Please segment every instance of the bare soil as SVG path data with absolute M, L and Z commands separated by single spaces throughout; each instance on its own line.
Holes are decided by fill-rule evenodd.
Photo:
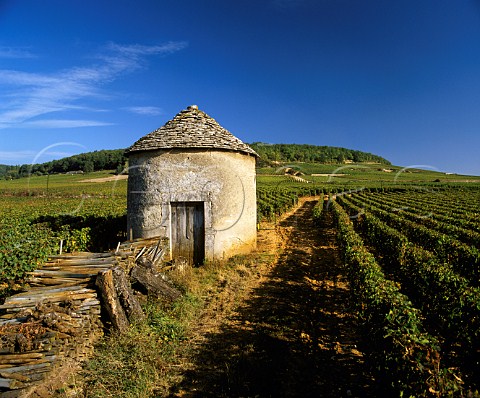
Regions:
M 231 285 L 227 281 L 208 305 L 204 314 L 198 321 L 190 346 L 190 351 L 184 355 L 178 381 L 170 390 L 170 397 L 374 397 L 373 380 L 368 374 L 359 346 L 361 341 L 350 305 L 349 289 L 338 254 L 332 220 L 327 217 L 319 227 L 312 219 L 312 209 L 319 198 L 303 198 L 297 207 L 275 223 L 263 224 L 258 237 L 257 261 L 246 269 L 242 284 Z
M 106 182 L 122 180 L 126 180 L 128 179 L 128 175 L 120 174 L 122 175 L 117 175 L 108 177 L 104 177 L 88 179 L 81 180 L 80 183 L 102 183 Z

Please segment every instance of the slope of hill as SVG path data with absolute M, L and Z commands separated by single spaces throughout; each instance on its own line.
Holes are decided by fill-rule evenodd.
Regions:
M 347 162 L 362 163 L 377 163 L 389 165 L 392 164 L 388 160 L 380 156 L 361 151 L 338 147 L 326 146 L 320 146 L 304 144 L 269 144 L 258 142 L 249 144 L 259 155 L 264 165 L 276 162 L 300 162 L 329 163 L 343 163 Z
M 360 163 L 378 163 L 390 165 L 389 161 L 377 155 L 360 151 L 337 147 L 308 145 L 304 144 L 268 144 L 258 142 L 249 144 L 260 156 L 259 166 L 271 165 L 277 162 L 308 162 L 324 164 L 329 163 L 347 163 L 351 162 Z M 88 172 L 107 170 L 113 170 L 122 171 L 126 163 L 125 150 L 120 148 L 115 150 L 102 150 L 80 154 L 39 164 L 25 164 L 20 166 L 0 165 L 0 178 L 13 179 L 33 175 L 41 175 L 79 171 Z
M 114 150 L 103 150 L 79 154 L 72 156 L 39 164 L 26 164 L 19 166 L 14 166 L 0 165 L 0 178 L 13 179 L 33 175 L 40 175 L 81 171 L 88 173 L 93 171 L 112 170 L 122 171 L 126 162 L 126 158 L 124 155 L 125 149 L 118 149 Z

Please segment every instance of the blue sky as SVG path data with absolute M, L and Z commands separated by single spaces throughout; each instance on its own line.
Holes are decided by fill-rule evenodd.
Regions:
M 0 0 L 0 163 L 17 164 L 48 160 L 80 152 L 104 149 L 126 148 L 139 138 L 159 127 L 189 105 L 195 104 L 245 142 L 298 143 L 339 146 L 373 152 L 403 166 L 423 165 L 444 171 L 480 175 L 480 0 L 405 0 L 394 2 L 382 0 L 199 0 L 195 1 L 127 0 Z

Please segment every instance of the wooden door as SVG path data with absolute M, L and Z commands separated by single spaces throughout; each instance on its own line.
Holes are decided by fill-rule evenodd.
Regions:
M 205 237 L 204 206 L 204 202 L 171 202 L 171 226 L 172 248 L 172 255 L 173 259 L 184 258 L 192 265 L 201 265 L 205 257 Z

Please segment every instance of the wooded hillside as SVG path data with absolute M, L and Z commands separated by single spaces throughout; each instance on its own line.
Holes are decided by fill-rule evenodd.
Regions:
M 89 172 L 104 170 L 115 170 L 120 173 L 125 166 L 126 158 L 124 155 L 125 149 L 117 149 L 115 150 L 103 150 L 80 154 L 40 164 L 26 164 L 19 166 L 14 166 L 0 165 L 0 178 L 12 179 L 32 175 L 40 175 L 58 173 L 62 173 L 78 171 Z
M 368 162 L 372 162 L 390 165 L 391 163 L 383 157 L 362 151 L 330 146 L 320 146 L 304 144 L 271 144 L 256 142 L 249 145 L 259 154 L 262 161 L 268 163 L 277 161 L 282 162 L 305 162 L 328 163 L 342 163 L 346 161 L 351 161 L 357 163 Z

